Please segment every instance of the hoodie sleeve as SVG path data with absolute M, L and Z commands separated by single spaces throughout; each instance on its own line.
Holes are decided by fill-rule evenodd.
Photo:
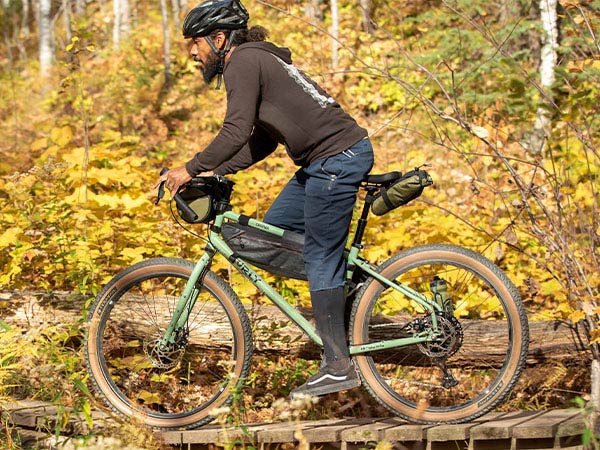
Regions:
M 234 52 L 225 67 L 224 78 L 227 91 L 227 111 L 222 128 L 215 138 L 203 151 L 196 154 L 191 160 L 186 163 L 186 169 L 190 175 L 194 176 L 203 171 L 213 170 L 232 158 L 247 144 L 252 134 L 256 117 L 260 95 L 260 64 L 257 58 L 252 58 L 252 52 Z
M 213 170 L 215 173 L 221 175 L 234 174 L 241 170 L 245 169 L 262 160 L 271 154 L 277 147 L 278 143 L 261 127 L 257 125 L 254 130 L 247 144 L 233 157 Z

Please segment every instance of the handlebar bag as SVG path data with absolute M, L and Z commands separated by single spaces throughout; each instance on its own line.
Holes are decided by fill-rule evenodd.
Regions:
M 307 280 L 303 258 L 304 236 L 287 230 L 281 237 L 238 223 L 224 223 L 222 227 L 222 235 L 224 239 L 238 257 L 257 267 L 276 275 L 294 279 Z
M 180 192 L 179 195 L 183 200 L 194 212 L 198 216 L 195 220 L 191 217 L 177 205 L 177 211 L 182 219 L 189 223 L 208 223 L 214 219 L 215 215 L 215 197 L 212 189 L 210 186 L 202 185 L 190 185 Z
M 380 216 L 419 197 L 422 193 L 425 187 L 432 185 L 433 181 L 431 177 L 425 170 L 420 169 L 416 169 L 406 173 L 390 186 L 381 190 L 372 205 L 372 212 L 376 215 Z

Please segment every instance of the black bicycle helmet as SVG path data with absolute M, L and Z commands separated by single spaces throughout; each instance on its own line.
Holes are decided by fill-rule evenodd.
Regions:
M 239 0 L 209 0 L 197 6 L 188 12 L 184 20 L 182 28 L 182 33 L 185 38 L 194 38 L 207 36 L 216 29 L 232 30 L 245 28 L 249 19 L 249 14 Z

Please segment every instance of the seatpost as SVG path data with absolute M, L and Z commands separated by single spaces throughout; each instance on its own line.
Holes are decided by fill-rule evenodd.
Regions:
M 375 198 L 373 194 L 377 189 L 377 187 L 371 186 L 366 186 L 365 188 L 367 192 L 361 215 L 358 221 L 355 235 L 353 241 L 352 246 L 360 249 L 363 247 L 362 242 L 364 234 L 368 220 L 368 215 L 370 211 L 372 203 L 374 202 Z

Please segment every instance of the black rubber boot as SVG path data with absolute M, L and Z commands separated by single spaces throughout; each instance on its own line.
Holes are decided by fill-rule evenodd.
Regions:
M 347 346 L 345 324 L 345 295 L 343 287 L 333 289 L 311 292 L 311 299 L 317 330 L 323 342 L 324 348 L 324 353 L 327 365 L 336 370 L 346 369 L 350 362 L 350 360 Z
M 350 359 L 347 345 L 345 321 L 345 300 L 344 287 L 334 289 L 311 292 L 311 299 L 317 330 L 323 342 L 324 350 L 324 361 L 318 373 L 308 379 L 306 383 L 291 392 L 292 396 L 303 394 L 308 395 L 322 395 L 352 388 L 361 385 L 360 379 Z

